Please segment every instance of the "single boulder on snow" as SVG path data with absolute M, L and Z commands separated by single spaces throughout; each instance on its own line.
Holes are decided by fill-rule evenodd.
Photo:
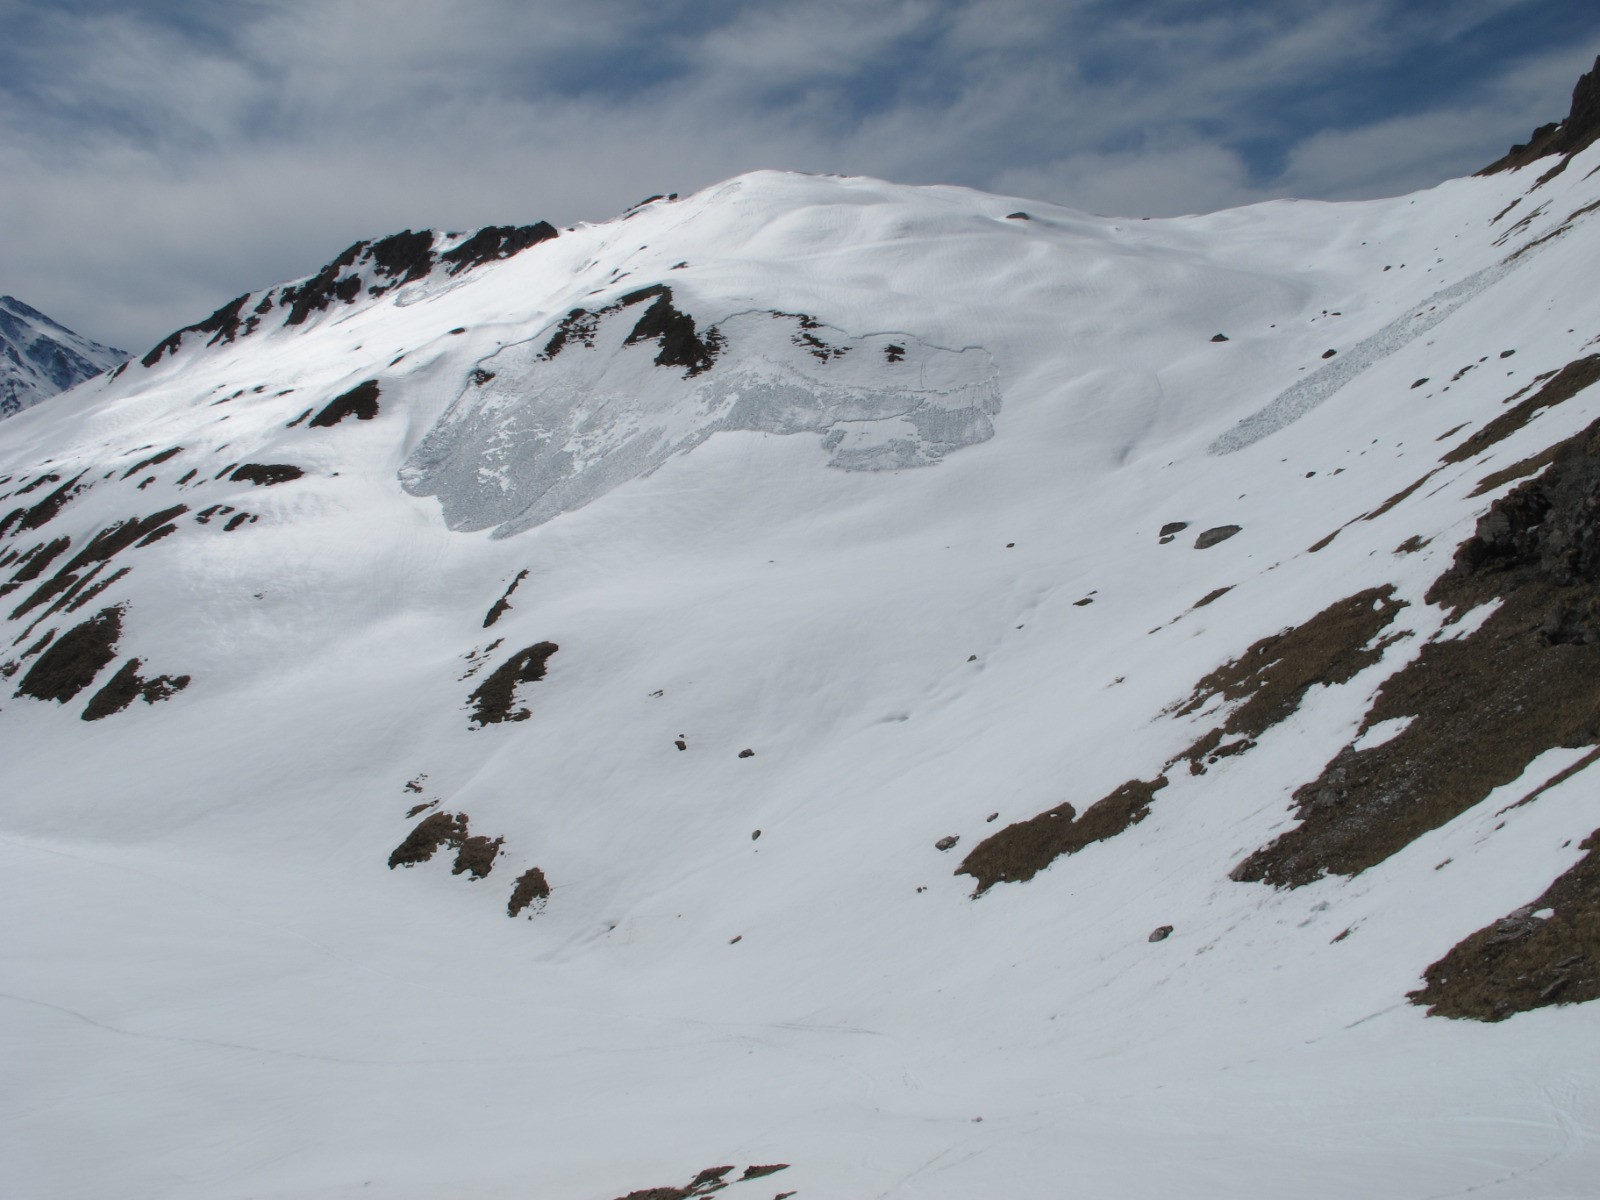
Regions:
M 1232 537 L 1241 531 L 1242 527 L 1237 525 L 1224 525 L 1205 530 L 1198 536 L 1194 544 L 1195 549 L 1206 549 Z

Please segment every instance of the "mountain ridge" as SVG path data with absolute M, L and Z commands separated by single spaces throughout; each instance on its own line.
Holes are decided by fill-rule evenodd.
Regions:
M 472 238 L 411 232 L 356 245 L 315 275 L 241 298 L 110 377 L 13 419 L 0 460 L 0 559 L 10 791 L 0 876 L 32 913 L 7 952 L 28 1110 L 4 1137 L 32 1192 L 186 1196 L 501 1195 L 766 1196 L 764 1179 L 801 1195 L 1055 1195 L 1065 1179 L 1109 1195 L 1272 1196 L 1317 1177 L 1330 1195 L 1581 1195 L 1594 1171 L 1600 1092 L 1572 1062 L 1595 1034 L 1594 751 L 1592 525 L 1598 183 L 1541 161 L 1406 197 L 1343 206 L 1284 202 L 1174 221 L 1120 221 L 968 190 L 763 171 L 526 244 L 456 272 L 441 261 Z M 103 1161 L 65 1153 L 77 1120 L 99 1131 Z
M 128 357 L 124 352 L 97 344 L 75 333 L 15 297 L 0 294 L 0 419 L 7 418 L 119 364 Z

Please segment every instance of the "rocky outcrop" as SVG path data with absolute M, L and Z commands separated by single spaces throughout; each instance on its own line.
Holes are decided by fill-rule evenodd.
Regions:
M 1594 68 L 1580 78 L 1574 89 L 1570 112 L 1562 122 L 1543 125 L 1535 129 L 1526 143 L 1515 145 L 1503 156 L 1476 174 L 1488 175 L 1529 165 L 1538 159 L 1560 154 L 1564 160 L 1552 170 L 1563 168 L 1565 161 L 1600 139 L 1600 56 L 1596 57 Z

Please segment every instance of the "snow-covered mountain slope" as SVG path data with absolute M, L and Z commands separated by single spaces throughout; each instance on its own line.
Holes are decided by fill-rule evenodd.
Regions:
M 100 345 L 70 331 L 37 310 L 11 296 L 0 296 L 0 418 L 8 417 L 115 366 L 129 358 L 124 352 Z
M 5 641 L 3 861 L 8 1194 L 31 1197 L 688 1197 L 966 1197 L 1589 1196 L 1600 1162 L 1600 989 L 1593 782 L 1600 723 L 1592 441 L 1600 407 L 1600 147 L 1539 186 L 1539 164 L 1392 200 L 1342 205 L 1284 202 L 1176 221 L 1117 221 L 959 189 L 761 172 L 600 225 L 361 243 L 317 276 L 239 300 L 115 374 L 8 422 L 0 475 Z

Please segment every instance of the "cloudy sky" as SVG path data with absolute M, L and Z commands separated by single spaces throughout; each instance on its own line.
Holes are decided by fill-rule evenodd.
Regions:
M 240 293 L 311 272 L 355 239 L 411 228 L 605 219 L 652 192 L 688 191 L 759 166 L 868 174 L 909 183 L 954 182 L 1121 215 L 1173 215 L 1286 195 L 1339 199 L 1398 194 L 1474 170 L 1567 109 L 1572 85 L 1600 51 L 1600 4 L 1584 0 L 632 0 L 0 0 L 0 293 L 10 292 L 93 338 L 137 351 Z

